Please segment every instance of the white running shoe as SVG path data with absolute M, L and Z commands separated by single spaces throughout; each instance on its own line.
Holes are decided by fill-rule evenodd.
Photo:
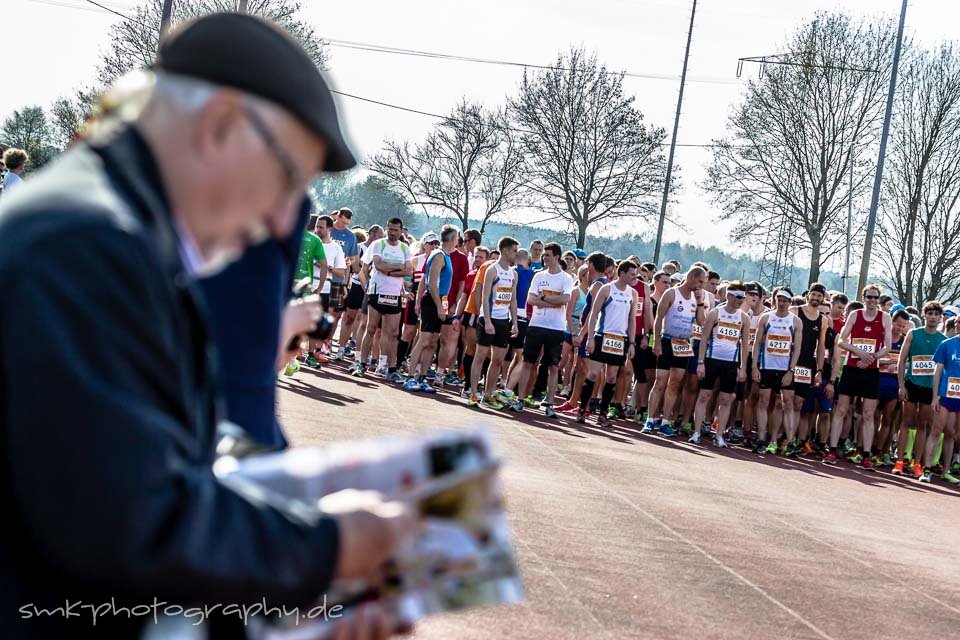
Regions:
M 717 435 L 714 439 L 714 443 L 716 447 L 721 448 L 728 448 L 728 445 L 722 435 Z
M 698 430 L 693 432 L 693 433 L 688 440 L 689 443 L 700 444 L 701 434 L 699 430 Z

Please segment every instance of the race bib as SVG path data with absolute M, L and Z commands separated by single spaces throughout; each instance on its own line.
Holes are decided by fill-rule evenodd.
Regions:
M 619 356 L 624 355 L 625 337 L 614 334 L 603 334 L 602 339 L 601 352 Z
M 757 327 L 751 327 L 749 331 L 749 345 L 752 350 L 756 340 L 757 331 Z
M 643 314 L 644 300 L 643 298 L 638 298 L 638 300 L 636 304 L 636 313 L 639 317 Z
M 672 352 L 675 357 L 682 358 L 692 357 L 693 355 L 692 345 L 688 339 L 678 338 L 671 338 L 671 344 Z
M 864 352 L 864 353 L 873 354 L 876 350 L 876 339 L 868 338 L 853 338 L 851 342 L 854 347 Z
M 385 306 L 395 307 L 399 305 L 399 296 L 391 295 L 379 295 L 378 301 L 380 305 Z
M 933 360 L 933 355 L 924 355 L 922 356 L 913 356 L 911 366 L 911 371 L 913 376 L 933 376 L 935 372 L 936 364 Z
M 446 315 L 449 311 L 449 304 L 448 297 L 446 296 L 441 296 L 441 306 L 442 310 Z
M 691 340 L 701 340 L 703 335 L 703 330 L 702 326 L 698 325 L 699 324 L 693 323 L 691 331 Z
M 960 400 L 960 377 L 949 377 L 947 383 L 947 398 L 958 400 Z
M 741 324 L 721 321 L 717 325 L 717 330 L 716 335 L 718 339 L 730 342 L 736 342 L 740 340 L 741 328 Z
M 812 384 L 812 370 L 807 367 L 796 366 L 794 370 L 794 382 L 801 384 Z
M 791 346 L 791 339 L 789 335 L 773 334 L 768 334 L 767 338 L 766 349 L 768 354 L 776 356 L 786 356 L 790 354 Z
M 510 305 L 513 293 L 513 288 L 511 287 L 498 286 L 495 290 L 494 295 L 494 303 L 501 306 Z

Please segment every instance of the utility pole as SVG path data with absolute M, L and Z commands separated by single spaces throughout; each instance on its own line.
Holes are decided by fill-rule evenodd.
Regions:
M 158 51 L 159 49 L 159 43 L 162 42 L 165 35 L 169 28 L 171 19 L 173 0 L 164 0 L 162 8 L 161 19 L 158 43 Z
M 693 30 L 697 0 L 693 0 L 690 22 L 681 78 L 673 131 L 668 158 L 664 190 L 659 218 L 653 262 L 659 264 L 661 246 L 673 166 L 681 110 Z
M 850 264 L 851 258 L 852 224 L 852 209 L 853 187 L 854 179 L 853 172 L 854 166 L 853 147 L 851 147 L 849 181 L 848 214 L 846 236 L 845 269 L 844 267 L 844 294 L 849 295 Z
M 908 0 L 902 0 L 902 5 L 898 30 L 897 40 L 895 44 L 894 56 L 885 115 L 879 151 L 879 155 L 869 213 L 859 280 L 857 291 L 862 291 L 867 283 L 879 199 L 886 148 L 888 140 L 898 69 L 903 37 Z

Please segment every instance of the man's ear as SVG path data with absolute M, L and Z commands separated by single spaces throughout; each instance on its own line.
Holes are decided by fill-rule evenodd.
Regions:
M 243 123 L 242 98 L 234 92 L 228 91 L 219 91 L 201 108 L 197 122 L 195 143 L 202 157 L 206 157 L 220 150 L 224 145 L 229 144 L 230 138 Z

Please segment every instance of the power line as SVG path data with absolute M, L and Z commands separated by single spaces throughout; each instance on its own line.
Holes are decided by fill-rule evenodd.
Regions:
M 388 54 L 403 55 L 483 64 L 547 70 L 572 71 L 569 68 L 505 60 L 492 59 L 426 51 L 331 38 L 323 38 L 332 46 Z M 670 80 L 679 80 L 678 76 L 663 74 L 629 72 L 603 71 L 601 73 L 612 75 L 622 75 L 626 77 L 641 79 Z M 718 84 L 739 84 L 738 80 L 731 80 L 719 78 L 690 78 L 688 82 L 696 82 Z

